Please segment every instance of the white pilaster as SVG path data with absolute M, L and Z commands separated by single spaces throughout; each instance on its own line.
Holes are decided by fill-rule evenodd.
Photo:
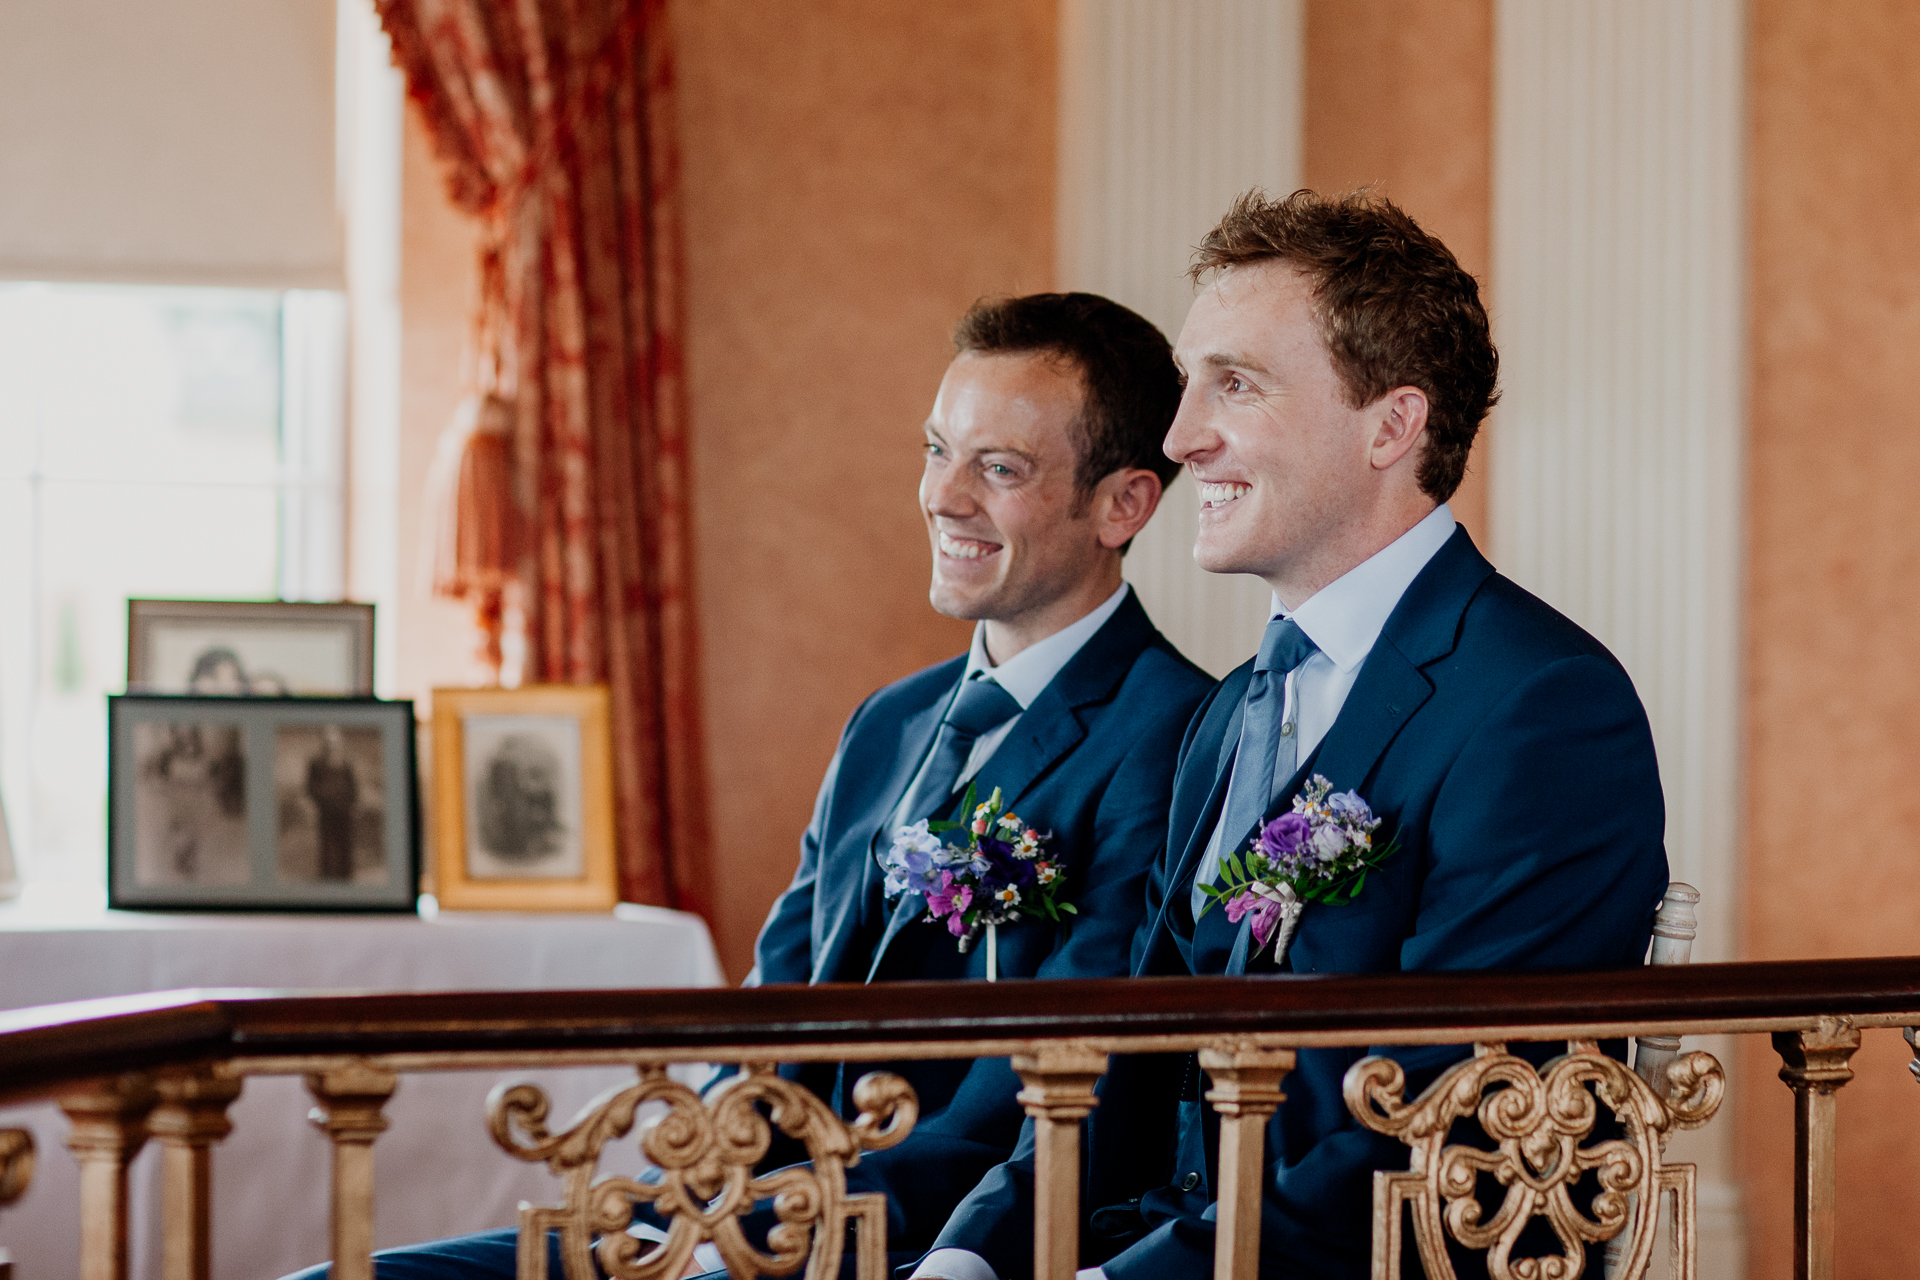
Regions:
M 1659 752 L 1668 808 L 1667 844 L 1673 875 L 1702 889 L 1696 961 L 1736 957 L 1741 542 L 1743 263 L 1742 173 L 1744 12 L 1741 0 L 1497 0 L 1493 298 L 1505 393 L 1493 427 L 1490 475 L 1493 557 L 1501 569 L 1594 632 L 1626 664 L 1647 707 Z M 1701 1277 L 1718 1280 L 1743 1274 L 1743 1233 L 1731 1152 L 1731 1108 L 1675 1155 L 1701 1164 Z
M 1302 0 L 1062 0 L 1058 242 L 1060 287 L 1102 293 L 1144 314 L 1176 340 L 1192 296 L 1184 274 L 1194 245 L 1225 211 L 1235 194 L 1257 185 L 1282 194 L 1298 186 L 1302 158 Z M 1256 578 L 1207 575 L 1192 563 L 1191 550 L 1198 509 L 1192 483 L 1182 475 L 1128 555 L 1126 572 L 1158 626 L 1194 661 L 1220 675 L 1253 654 L 1267 615 L 1270 592 Z

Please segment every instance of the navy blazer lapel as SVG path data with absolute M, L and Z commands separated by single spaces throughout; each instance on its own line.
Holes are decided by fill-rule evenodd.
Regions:
M 1085 729 L 1074 709 L 1112 696 L 1136 660 L 1158 634 L 1131 589 L 1112 615 L 1082 646 L 1024 711 L 1007 736 L 973 778 L 983 800 L 997 786 L 1007 807 L 1016 810 L 1023 796 L 1048 769 L 1085 737 Z M 921 914 L 921 895 L 909 894 L 894 908 L 868 971 L 870 981 L 895 936 Z M 1036 823 L 1047 823 L 1046 813 L 1023 814 Z
M 1390 615 L 1316 756 L 1315 772 L 1328 778 L 1336 790 L 1360 788 L 1394 737 L 1433 692 L 1432 681 L 1419 669 L 1452 652 L 1467 605 L 1494 569 L 1474 547 L 1464 528 L 1460 526 L 1415 578 Z
M 815 983 L 833 981 L 845 959 L 847 948 L 859 932 L 860 911 L 871 883 L 881 878 L 879 859 L 892 836 L 892 818 L 931 747 L 954 686 L 947 682 L 933 703 L 903 718 L 887 780 L 879 791 L 869 819 L 875 826 L 857 867 L 840 858 L 823 858 L 822 871 L 831 868 L 839 872 L 836 882 L 817 890 L 829 913 L 823 923 L 823 934 L 816 949 L 811 980 Z M 965 664 L 956 659 L 955 679 Z
M 1224 715 L 1217 739 L 1205 721 L 1195 734 L 1175 786 L 1173 812 L 1186 829 L 1183 837 L 1170 825 L 1169 840 L 1180 838 L 1182 845 L 1165 884 L 1165 893 L 1150 936 L 1153 940 L 1142 953 L 1134 976 L 1147 976 L 1155 971 L 1154 950 L 1163 935 L 1178 940 L 1167 918 L 1178 900 L 1189 891 L 1188 882 L 1205 850 L 1222 807 L 1244 715 L 1245 688 L 1251 677 L 1252 661 L 1226 676 L 1205 712 L 1207 721 Z M 1189 823 L 1182 811 L 1186 791 L 1201 799 Z M 1202 791 L 1198 784 L 1206 775 L 1197 770 L 1211 766 L 1212 774 Z
M 1494 568 L 1475 549 L 1463 526 L 1458 529 L 1415 578 L 1394 609 L 1365 661 L 1336 719 L 1307 764 L 1303 765 L 1281 797 L 1286 805 L 1311 773 L 1326 777 L 1335 790 L 1360 789 L 1378 761 L 1405 724 L 1433 694 L 1433 684 L 1419 668 L 1452 652 L 1466 607 Z M 1244 937 L 1234 951 L 1243 972 L 1245 963 Z M 1258 826 L 1232 847 L 1244 848 Z

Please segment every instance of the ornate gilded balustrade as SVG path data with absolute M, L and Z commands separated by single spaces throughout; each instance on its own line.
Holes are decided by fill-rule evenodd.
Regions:
M 1720 1065 L 1703 1052 L 1649 1058 L 1645 1078 L 1598 1052 L 1603 1039 L 1768 1033 L 1795 1101 L 1796 1277 L 1832 1275 L 1834 1102 L 1863 1029 L 1920 1025 L 1920 959 L 1694 966 L 1617 972 L 1039 982 L 712 991 L 542 992 L 294 997 L 265 992 L 176 993 L 0 1014 L 0 1101 L 56 1098 L 72 1122 L 68 1145 L 80 1166 L 82 1280 L 120 1280 L 127 1275 L 127 1164 L 149 1139 L 162 1148 L 164 1280 L 202 1280 L 210 1273 L 210 1160 L 247 1076 L 303 1075 L 334 1151 L 331 1215 L 336 1280 L 368 1280 L 375 1195 L 372 1152 L 399 1076 L 412 1072 L 624 1064 L 637 1076 L 556 1132 L 537 1088 L 504 1083 L 482 1118 L 508 1157 L 545 1163 L 560 1179 L 555 1204 L 523 1210 L 524 1241 L 557 1229 L 569 1280 L 605 1273 L 626 1280 L 675 1280 L 700 1241 L 714 1241 L 734 1274 L 836 1276 L 849 1237 L 863 1280 L 879 1280 L 885 1261 L 883 1206 L 846 1191 L 845 1168 L 911 1131 L 917 1104 L 898 1078 L 875 1072 L 855 1090 L 862 1116 L 849 1124 L 772 1072 L 770 1063 L 1010 1056 L 1026 1086 L 1019 1099 L 1037 1122 L 1036 1280 L 1071 1280 L 1077 1261 L 1080 1120 L 1098 1103 L 1093 1089 L 1113 1054 L 1198 1051 L 1221 1122 L 1217 1280 L 1255 1280 L 1263 1137 L 1299 1048 L 1473 1043 L 1477 1050 L 1413 1099 L 1394 1059 L 1366 1057 L 1346 1077 L 1347 1104 L 1360 1122 L 1409 1144 L 1409 1168 L 1375 1177 L 1375 1276 L 1398 1274 L 1405 1231 L 1430 1277 L 1448 1276 L 1447 1241 L 1485 1252 L 1494 1277 L 1579 1277 L 1589 1243 L 1619 1238 L 1619 1276 L 1640 1277 L 1651 1260 L 1660 1199 L 1673 1200 L 1678 1275 L 1691 1272 L 1692 1168 L 1664 1162 L 1667 1136 L 1712 1119 L 1724 1087 Z M 32 1176 L 34 1152 L 19 1136 L 0 1131 L 0 1222 Z M 727 1086 L 700 1097 L 665 1074 L 669 1064 L 705 1061 L 739 1065 Z M 807 1144 L 813 1168 L 756 1174 L 774 1128 Z M 665 1243 L 645 1244 L 622 1231 L 640 1201 L 672 1217 Z M 739 1229 L 737 1214 L 771 1198 L 780 1222 L 760 1248 Z M 1527 1042 L 1565 1042 L 1543 1067 L 1513 1051 Z M 521 1276 L 544 1275 L 546 1249 L 522 1247 Z M 1522 1247 L 1521 1231 L 1537 1220 L 1557 1248 Z M 1480 1138 L 1456 1141 L 1469 1117 Z

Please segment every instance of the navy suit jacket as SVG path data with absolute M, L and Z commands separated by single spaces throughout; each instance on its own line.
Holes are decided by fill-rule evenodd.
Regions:
M 1284 967 L 1299 974 L 1555 967 L 1631 967 L 1641 963 L 1666 877 L 1663 801 L 1648 722 L 1626 672 L 1596 639 L 1492 569 L 1460 528 L 1414 580 L 1390 617 L 1329 732 L 1273 810 L 1285 811 L 1302 780 L 1317 773 L 1365 798 L 1401 847 L 1348 906 L 1308 905 Z M 1116 1280 L 1163 1280 L 1212 1274 L 1217 1126 L 1190 1057 L 1116 1057 L 1088 1129 L 1085 1251 Z M 1302 1050 L 1284 1085 L 1287 1098 L 1268 1128 L 1261 1247 L 1263 1276 L 1364 1276 L 1368 1270 L 1371 1172 L 1407 1164 L 1401 1144 L 1364 1130 L 1348 1116 L 1339 1088 L 1346 1069 L 1367 1052 L 1390 1052 L 1408 1066 L 1411 1093 L 1467 1050 L 1382 1048 Z M 1244 971 L 1247 925 L 1231 926 L 1217 907 L 1195 924 L 1188 903 L 1194 874 L 1221 811 L 1252 663 L 1224 679 L 1194 719 L 1182 747 L 1165 852 L 1149 884 L 1149 920 L 1135 940 L 1136 976 Z M 1012 1160 L 989 1173 L 956 1212 L 936 1243 L 980 1252 L 1005 1280 L 1031 1275 L 1031 1126 Z M 1230 833 L 1232 850 L 1247 847 L 1252 831 Z
M 1069 897 L 1079 911 L 1063 928 L 1028 919 L 999 929 L 998 962 L 1001 979 L 1119 977 L 1129 969 L 1131 943 L 1142 920 L 1148 875 L 1164 840 L 1181 733 L 1213 682 L 1159 634 L 1132 592 L 1036 698 L 974 778 L 982 796 L 999 786 L 1012 809 L 1031 825 L 1051 832 L 1068 865 Z M 775 903 L 756 944 L 756 966 L 748 983 L 821 983 L 984 978 L 984 944 L 963 956 L 943 925 L 923 923 L 924 901 L 913 893 L 879 911 L 880 857 L 891 844 L 892 815 L 929 750 L 966 660 L 957 657 L 888 686 L 868 698 L 850 719 L 821 786 L 792 884 Z M 919 1096 L 920 1122 L 901 1146 L 864 1156 L 848 1177 L 854 1189 L 883 1190 L 890 1196 L 889 1247 L 924 1247 L 974 1182 L 1013 1151 L 1023 1119 L 1018 1080 L 1005 1059 L 785 1067 L 846 1115 L 852 1083 L 868 1070 L 889 1069 L 907 1078 Z

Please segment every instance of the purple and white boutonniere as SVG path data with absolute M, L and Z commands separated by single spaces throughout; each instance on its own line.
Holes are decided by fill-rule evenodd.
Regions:
M 1201 914 L 1217 901 L 1224 901 L 1229 921 L 1236 923 L 1250 916 L 1256 955 L 1277 937 L 1275 963 L 1283 960 L 1307 902 L 1346 905 L 1361 892 L 1368 874 L 1398 850 L 1397 837 L 1376 844 L 1375 834 L 1382 822 L 1353 790 L 1334 794 L 1327 778 L 1315 773 L 1294 798 L 1292 809 L 1264 825 L 1246 852 L 1226 857 L 1217 884 L 1200 888 L 1209 899 Z
M 1059 923 L 1064 915 L 1078 914 L 1076 908 L 1064 899 L 1065 871 L 1050 848 L 1053 836 L 1028 826 L 1018 815 L 1006 810 L 1001 791 L 995 787 L 987 801 L 978 803 L 971 783 L 962 803 L 963 822 L 923 820 L 897 829 L 883 863 L 886 896 L 891 900 L 913 891 L 922 894 L 928 907 L 923 922 L 944 922 L 964 954 L 984 932 L 988 942 L 987 977 L 997 979 L 997 927 L 1028 916 Z

